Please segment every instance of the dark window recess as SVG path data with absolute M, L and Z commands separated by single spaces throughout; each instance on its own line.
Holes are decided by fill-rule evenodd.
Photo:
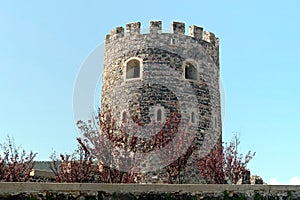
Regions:
M 140 76 L 140 61 L 139 61 L 135 59 L 134 59 L 132 60 L 131 60 L 127 63 L 126 68 L 126 79 L 137 78 L 141 77 Z
M 197 80 L 197 71 L 195 67 L 195 66 L 190 63 L 186 63 L 185 68 L 185 79 L 196 80 Z
M 157 112 L 157 121 L 162 121 L 162 113 L 161 109 L 158 109 Z
M 193 111 L 191 114 L 191 122 L 194 123 L 195 123 L 195 113 Z
M 127 116 L 125 110 L 122 114 L 122 122 L 125 123 L 126 123 L 127 119 Z

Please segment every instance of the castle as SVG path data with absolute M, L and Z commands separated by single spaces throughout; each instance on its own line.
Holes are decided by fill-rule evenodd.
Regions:
M 135 167 L 145 174 L 145 179 L 141 181 L 146 183 L 165 182 L 167 178 L 166 167 L 182 156 L 186 158 L 184 169 L 180 170 L 181 183 L 202 183 L 203 179 L 196 168 L 195 162 L 199 157 L 208 156 L 211 149 L 222 144 L 222 128 L 219 81 L 220 74 L 219 53 L 219 39 L 211 32 L 203 31 L 203 27 L 189 26 L 189 35 L 185 35 L 185 24 L 180 22 L 172 22 L 170 33 L 162 31 L 162 21 L 150 21 L 149 33 L 141 33 L 141 22 L 130 23 L 126 25 L 126 34 L 123 27 L 114 28 L 106 37 L 105 42 L 104 69 L 102 83 L 101 113 L 110 112 L 116 125 L 124 130 L 118 134 L 126 132 L 126 137 L 135 138 L 134 151 L 130 153 L 130 158 L 135 158 L 135 163 L 119 170 L 127 171 Z M 157 146 L 158 133 L 163 138 Z M 119 153 L 128 151 L 120 150 Z

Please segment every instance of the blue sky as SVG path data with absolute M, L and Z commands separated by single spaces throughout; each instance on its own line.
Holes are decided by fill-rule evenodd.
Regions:
M 300 0 L 245 1 L 231 0 L 218 2 L 208 1 L 161 1 L 153 0 L 151 1 L 42 1 L 9 1 L 0 3 L 0 140 L 4 142 L 7 135 L 13 136 L 17 145 L 21 144 L 24 149 L 38 152 L 38 160 L 48 159 L 53 150 L 60 152 L 72 152 L 76 145 L 75 139 L 78 135 L 73 119 L 72 100 L 74 85 L 82 63 L 89 54 L 97 45 L 102 43 L 105 35 L 115 26 L 124 26 L 129 22 L 142 21 L 142 28 L 147 28 L 150 20 L 163 20 L 163 29 L 169 29 L 172 21 L 182 21 L 189 25 L 198 25 L 216 34 L 220 39 L 221 76 L 224 88 L 225 100 L 225 113 L 223 125 L 223 141 L 229 141 L 235 131 L 240 134 L 242 153 L 251 150 L 258 152 L 249 166 L 253 173 L 262 176 L 266 182 L 281 183 L 289 183 L 291 179 L 299 181 L 300 152 L 298 148 L 300 139 L 300 105 L 300 82 L 299 78 L 300 68 L 299 54 L 300 38 Z

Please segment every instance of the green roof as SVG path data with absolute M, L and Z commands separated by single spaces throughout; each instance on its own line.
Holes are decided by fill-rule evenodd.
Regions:
M 53 162 L 51 161 L 35 161 L 35 164 L 33 169 L 38 170 L 51 171 L 50 166 L 50 164 Z

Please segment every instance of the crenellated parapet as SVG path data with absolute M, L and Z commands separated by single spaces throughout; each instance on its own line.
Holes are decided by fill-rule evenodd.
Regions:
M 162 22 L 160 21 L 150 21 L 150 34 L 154 34 L 161 33 L 162 31 Z
M 179 22 L 174 22 L 174 20 L 171 24 L 171 29 L 172 33 L 177 34 L 185 34 L 185 23 Z
M 136 34 L 140 34 L 141 27 L 141 23 L 139 22 L 132 22 L 134 23 L 130 23 L 126 24 L 126 35 L 125 33 L 125 29 L 122 27 L 117 27 L 112 30 L 111 30 L 110 34 L 106 34 L 106 42 L 109 42 L 115 39 Z M 188 36 L 189 36 L 197 40 L 202 40 L 213 44 L 217 43 L 219 39 L 217 37 L 216 38 L 214 33 L 207 31 L 203 31 L 203 28 L 195 25 L 191 25 L 190 27 L 189 25 L 189 32 Z M 180 34 L 184 35 L 185 33 L 185 23 L 172 21 L 171 26 L 171 33 L 174 34 Z M 162 21 L 150 21 L 149 32 L 149 34 L 158 34 L 162 33 Z
M 141 24 L 140 22 L 136 22 L 132 23 L 126 24 L 126 35 L 140 34 L 140 30 Z
M 122 27 L 117 27 L 113 29 L 112 29 L 109 35 L 108 33 L 106 36 L 106 42 L 119 38 L 124 37 L 124 28 Z
M 171 38 L 173 34 L 175 38 L 175 36 L 178 38 L 189 38 L 193 39 L 201 44 L 207 51 L 211 56 L 215 62 L 218 67 L 219 65 L 219 38 L 216 37 L 214 33 L 208 31 L 204 31 L 202 27 L 194 25 L 189 26 L 188 33 L 189 34 L 185 34 L 185 23 L 173 21 L 171 24 L 171 28 L 170 32 L 163 32 L 162 27 L 162 21 L 150 21 L 149 32 L 145 33 L 141 33 L 141 22 L 135 22 L 126 24 L 126 30 L 122 27 L 117 27 L 111 30 L 110 34 L 107 34 L 105 40 L 107 44 L 114 42 L 119 39 L 124 38 L 141 35 L 151 35 L 159 37 L 159 34 L 169 34 Z
M 201 27 L 197 27 L 199 26 L 191 25 L 193 26 L 189 26 L 189 36 L 190 36 L 198 40 L 201 40 L 203 37 L 203 28 Z

